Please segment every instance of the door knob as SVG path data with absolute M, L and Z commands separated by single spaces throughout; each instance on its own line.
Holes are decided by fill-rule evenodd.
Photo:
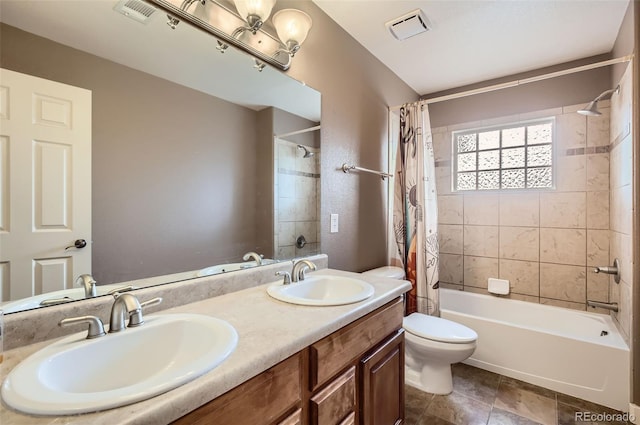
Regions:
M 74 241 L 74 245 L 66 247 L 65 250 L 65 251 L 71 248 L 74 248 L 79 249 L 84 248 L 87 244 L 86 240 L 82 239 L 78 239 Z

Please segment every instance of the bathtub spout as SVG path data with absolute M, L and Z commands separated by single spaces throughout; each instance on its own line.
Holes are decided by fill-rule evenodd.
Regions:
M 609 303 L 597 301 L 587 300 L 587 304 L 589 307 L 600 308 L 610 310 L 614 312 L 618 312 L 619 311 L 618 307 L 618 303 L 614 302 L 613 303 Z

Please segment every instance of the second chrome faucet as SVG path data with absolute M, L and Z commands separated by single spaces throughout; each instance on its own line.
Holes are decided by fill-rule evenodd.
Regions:
M 295 282 L 304 281 L 305 277 L 305 270 L 311 270 L 313 271 L 317 269 L 316 265 L 312 261 L 306 260 L 300 260 L 294 263 L 291 273 L 283 271 L 276 272 L 276 276 L 284 276 L 283 284 L 286 285 L 290 284 L 291 282 Z
M 142 312 L 143 308 L 159 304 L 162 302 L 162 298 L 158 297 L 142 303 L 132 294 L 124 293 L 126 294 L 114 294 L 115 300 L 111 310 L 109 332 L 111 333 L 121 331 L 125 329 L 125 322 L 128 318 L 128 327 L 135 327 L 144 323 Z

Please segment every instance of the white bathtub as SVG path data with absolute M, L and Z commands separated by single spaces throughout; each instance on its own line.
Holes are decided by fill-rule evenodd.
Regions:
M 478 335 L 477 350 L 465 363 L 619 410 L 628 412 L 629 402 L 630 351 L 612 320 L 609 316 L 543 305 L 448 289 L 440 289 L 441 316 L 474 329 Z

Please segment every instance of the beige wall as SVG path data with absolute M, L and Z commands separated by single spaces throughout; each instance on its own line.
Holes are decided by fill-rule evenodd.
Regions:
M 609 302 L 608 277 L 591 273 L 592 266 L 609 265 L 609 109 L 604 101 L 601 105 L 602 117 L 585 117 L 575 112 L 585 104 L 574 105 L 437 128 L 433 129 L 438 191 L 440 254 L 440 278 L 443 286 L 486 293 L 488 277 L 510 280 L 511 298 L 582 310 L 586 310 L 586 299 Z M 522 121 L 542 117 L 555 117 L 556 188 L 552 190 L 473 192 L 451 192 L 451 131 Z

